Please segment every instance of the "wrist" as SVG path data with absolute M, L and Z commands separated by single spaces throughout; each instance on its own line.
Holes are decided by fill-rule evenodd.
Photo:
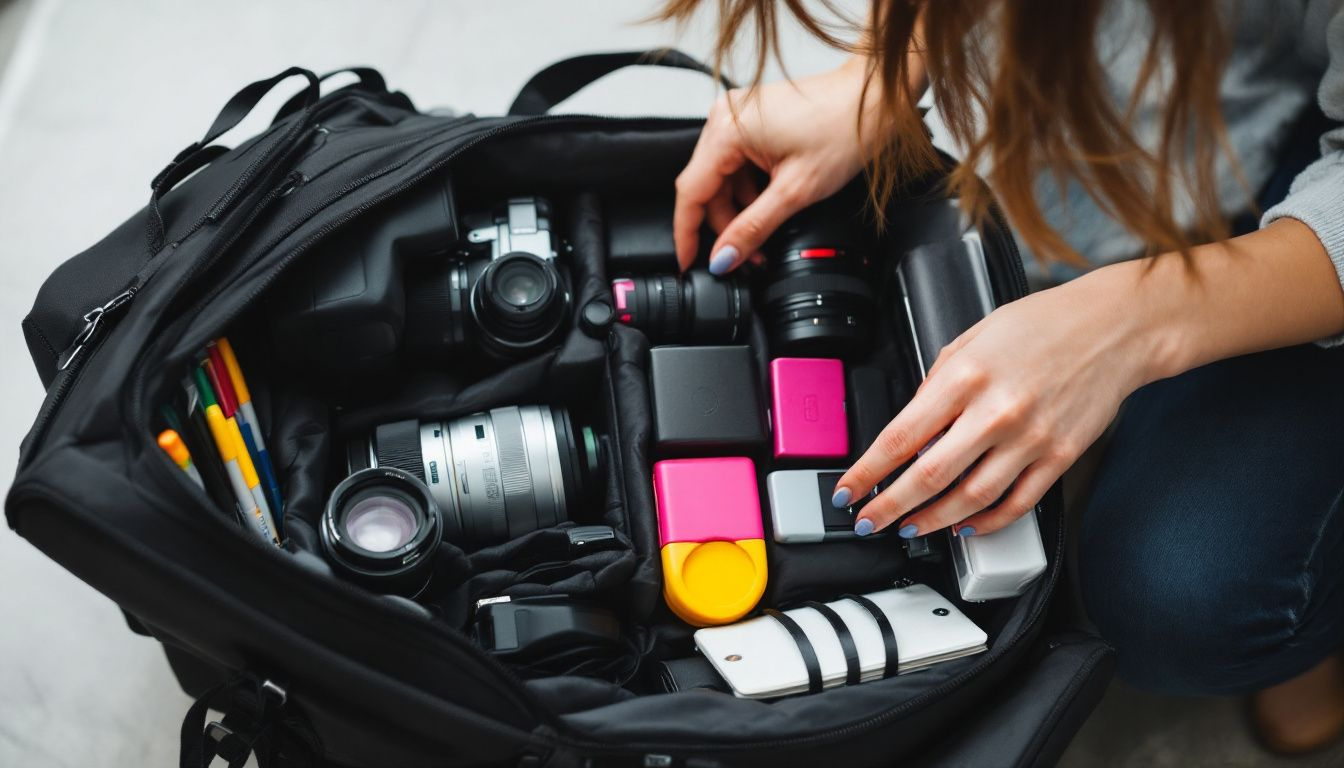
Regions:
M 1179 374 L 1191 367 L 1187 362 L 1192 356 L 1187 346 L 1192 336 L 1180 326 L 1187 315 L 1180 310 L 1182 303 L 1175 290 L 1183 283 L 1163 274 L 1174 266 L 1179 269 L 1183 266 L 1177 258 L 1144 258 L 1101 267 L 1074 281 L 1086 294 L 1082 299 L 1090 311 L 1096 311 L 1107 337 L 1118 353 L 1118 358 L 1127 363 L 1123 368 L 1126 386 L 1132 391 L 1154 381 Z

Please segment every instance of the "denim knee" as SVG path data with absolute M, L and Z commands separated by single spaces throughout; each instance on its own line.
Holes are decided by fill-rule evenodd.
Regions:
M 1171 535 L 1188 537 L 1192 532 L 1154 532 L 1161 540 L 1150 540 L 1144 529 L 1110 528 L 1106 530 L 1085 526 L 1078 560 L 1086 609 L 1104 638 L 1117 648 L 1117 674 L 1127 683 L 1142 690 L 1173 695 L 1212 695 L 1242 693 L 1266 687 L 1307 669 L 1330 651 L 1316 649 L 1323 644 L 1302 636 L 1302 619 L 1310 610 L 1301 580 L 1267 572 L 1234 550 L 1215 557 L 1202 547 L 1186 547 Z

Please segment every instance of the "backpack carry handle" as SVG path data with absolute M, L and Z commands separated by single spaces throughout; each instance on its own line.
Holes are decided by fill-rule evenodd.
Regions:
M 346 87 L 354 87 L 377 94 L 387 94 L 388 90 L 385 79 L 379 71 L 370 67 L 358 66 L 351 66 L 330 71 L 318 76 L 319 83 L 324 83 L 331 78 L 343 74 L 354 74 L 357 78 L 357 82 Z M 307 94 L 301 91 L 292 97 L 279 109 L 272 123 L 278 122 L 289 115 L 302 109 L 305 105 Z
M 675 49 L 666 48 L 643 51 L 613 52 L 581 55 L 559 61 L 534 74 L 522 88 L 508 110 L 510 116 L 542 115 L 583 88 L 608 74 L 629 66 L 658 66 L 698 71 L 714 78 L 715 72 L 711 67 L 685 53 Z M 734 83 L 720 73 L 717 80 L 727 89 L 735 88 Z
M 165 194 L 189 175 L 206 166 L 227 152 L 227 148 L 210 143 L 239 124 L 272 89 L 282 81 L 294 76 L 303 76 L 308 83 L 303 93 L 303 107 L 306 111 L 318 100 L 320 93 L 320 80 L 312 71 L 298 67 L 292 67 L 272 77 L 251 83 L 239 91 L 227 102 L 203 137 L 182 150 L 151 182 L 151 197 L 148 207 L 147 231 L 149 252 L 151 256 L 164 247 L 165 227 L 159 202 Z M 280 146 L 292 140 L 303 120 L 299 120 L 260 155 L 258 159 L 212 208 L 209 217 L 217 217 L 237 195 L 246 181 L 250 180 L 273 155 Z

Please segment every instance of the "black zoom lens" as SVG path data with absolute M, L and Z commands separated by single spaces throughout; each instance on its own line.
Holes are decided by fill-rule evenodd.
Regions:
M 433 555 L 442 540 L 443 527 L 439 508 L 427 486 L 412 475 L 393 467 L 366 468 L 349 476 L 336 487 L 329 498 L 320 527 L 320 541 L 328 560 L 345 575 L 377 591 L 414 597 L 428 582 Z
M 750 314 L 750 293 L 735 277 L 720 279 L 702 270 L 695 270 L 680 276 L 666 275 L 613 279 L 612 290 L 618 320 L 644 331 L 653 343 L 691 342 L 705 344 L 741 342 L 747 336 Z
M 804 215 L 785 224 L 776 238 L 778 249 L 765 297 L 766 317 L 773 354 L 806 357 L 847 355 L 861 350 L 868 342 L 874 330 L 875 304 L 864 255 L 838 221 Z
M 509 356 L 520 356 L 549 345 L 564 323 L 569 307 L 569 294 L 554 262 L 523 252 L 512 252 L 489 263 L 471 290 L 471 307 L 484 343 L 490 347 Z

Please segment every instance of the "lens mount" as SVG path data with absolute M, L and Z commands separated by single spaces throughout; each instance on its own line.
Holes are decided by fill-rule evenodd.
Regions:
M 412 596 L 419 593 L 428 582 L 434 555 L 442 539 L 443 528 L 439 509 L 428 487 L 409 472 L 393 467 L 372 467 L 355 472 L 338 484 L 329 497 L 319 528 L 321 546 L 329 561 L 345 575 L 377 591 Z

